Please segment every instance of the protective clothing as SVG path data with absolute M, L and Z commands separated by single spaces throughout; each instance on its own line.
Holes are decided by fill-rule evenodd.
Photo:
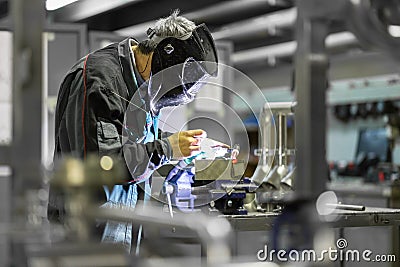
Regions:
M 96 153 L 101 156 L 106 155 L 115 156 L 123 160 L 125 156 L 129 156 L 128 164 L 133 164 L 135 167 L 130 174 L 123 178 L 127 183 L 104 189 L 106 193 L 100 193 L 104 188 L 99 188 L 99 202 L 106 202 L 105 206 L 112 206 L 134 208 L 136 204 L 138 192 L 137 183 L 148 181 L 153 171 L 168 161 L 172 156 L 172 151 L 166 135 L 158 130 L 157 124 L 158 117 L 154 117 L 148 112 L 138 109 L 136 121 L 129 131 L 136 136 L 135 142 L 122 143 L 124 117 L 129 101 L 138 89 L 138 76 L 135 67 L 131 46 L 137 42 L 129 38 L 119 43 L 115 43 L 94 52 L 79 61 L 66 75 L 60 87 L 55 114 L 55 162 L 63 156 L 70 155 L 83 158 L 89 153 Z M 110 224 L 106 226 L 102 241 L 120 242 L 130 247 L 132 226 L 128 224 Z M 51 187 L 49 199 L 48 216 L 50 221 L 64 223 L 64 200 L 62 194 Z

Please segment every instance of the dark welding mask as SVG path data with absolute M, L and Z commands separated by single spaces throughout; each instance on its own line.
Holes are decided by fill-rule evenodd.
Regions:
M 152 57 L 151 74 L 149 81 L 149 94 L 151 98 L 152 109 L 157 113 L 161 108 L 169 106 L 176 106 L 188 103 L 193 101 L 201 86 L 205 84 L 207 79 L 212 76 L 217 76 L 218 70 L 218 60 L 215 45 L 211 34 L 205 24 L 198 25 L 189 35 L 180 38 L 170 37 L 162 38 L 156 35 L 152 29 L 149 29 L 148 34 L 150 39 L 157 43 Z

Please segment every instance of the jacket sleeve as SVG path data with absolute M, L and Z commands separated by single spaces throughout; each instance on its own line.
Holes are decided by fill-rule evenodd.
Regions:
M 107 80 L 107 77 L 102 79 L 94 80 L 88 83 L 85 115 L 84 136 L 84 146 L 88 152 L 93 151 L 97 151 L 100 156 L 107 155 L 116 157 L 123 161 L 127 166 L 131 177 L 125 180 L 132 182 L 140 182 L 148 179 L 153 172 L 162 165 L 169 161 L 172 156 L 170 145 L 166 137 L 144 144 L 127 140 L 122 145 L 123 139 L 122 134 L 125 109 L 126 105 L 125 101 L 118 90 L 119 83 L 115 80 Z
M 158 130 L 158 135 L 160 139 L 165 139 L 174 134 L 174 133 L 163 131 L 159 129 Z

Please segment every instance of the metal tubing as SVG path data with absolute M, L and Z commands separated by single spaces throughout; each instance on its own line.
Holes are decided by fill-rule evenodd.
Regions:
M 259 137 L 260 149 L 261 151 L 258 164 L 251 179 L 251 182 L 258 186 L 262 183 L 264 179 L 267 175 L 270 170 L 271 166 L 268 159 L 272 151 L 269 147 L 269 142 L 267 141 L 271 138 L 272 130 L 272 122 L 273 118 L 268 105 L 265 105 L 261 111 L 259 121 L 259 128 L 260 126 Z
M 232 56 L 232 61 L 235 66 L 240 65 L 244 65 L 256 62 L 264 61 L 270 58 L 275 58 L 275 59 L 292 57 L 296 51 L 297 43 L 296 41 L 286 42 L 277 44 L 254 48 L 246 50 L 235 52 Z M 341 32 L 339 33 L 334 33 L 330 35 L 326 38 L 326 45 L 328 49 L 332 49 L 340 47 L 356 47 L 360 45 L 356 38 L 352 33 L 348 32 Z
M 266 103 L 264 106 L 264 108 L 269 109 L 271 109 L 272 113 L 283 113 L 287 115 L 292 114 L 294 111 L 297 102 L 269 102 L 271 103 Z
M 33 207 L 35 203 L 33 196 L 37 197 L 37 191 L 41 185 L 41 162 L 42 156 L 41 152 L 42 126 L 42 93 L 43 77 L 42 73 L 43 25 L 45 16 L 44 7 L 44 1 L 32 0 L 12 0 L 11 4 L 13 27 L 13 91 L 12 95 L 13 123 L 11 166 L 13 170 L 12 207 L 12 225 L 16 232 L 29 226 L 37 223 Z M 25 238 L 12 238 L 12 266 L 27 266 Z
M 357 205 L 342 204 L 338 203 L 327 203 L 326 206 L 335 209 L 349 210 L 358 211 L 363 211 L 365 210 L 365 206 Z

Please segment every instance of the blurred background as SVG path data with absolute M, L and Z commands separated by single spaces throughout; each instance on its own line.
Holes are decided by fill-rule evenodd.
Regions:
M 60 84 L 64 76 L 76 61 L 93 51 L 129 37 L 142 40 L 147 38 L 146 32 L 158 18 L 168 16 L 174 9 L 179 9 L 181 14 L 197 24 L 206 23 L 216 42 L 219 60 L 222 65 L 219 80 L 220 87 L 206 87 L 198 96 L 213 99 L 207 103 L 198 100 L 187 106 L 164 111 L 164 130 L 183 129 L 204 128 L 212 139 L 241 146 L 241 154 L 247 161 L 242 176 L 251 180 L 266 148 L 278 153 L 268 167 L 285 165 L 285 174 L 295 169 L 296 155 L 303 156 L 301 162 L 305 169 L 311 169 L 314 157 L 303 155 L 313 155 L 320 160 L 316 169 L 321 175 L 299 181 L 297 185 L 307 184 L 309 188 L 301 188 L 299 192 L 333 190 L 341 203 L 370 207 L 400 209 L 399 180 L 400 150 L 400 91 L 399 58 L 393 44 L 398 44 L 400 36 L 399 2 L 395 1 L 377 1 L 369 0 L 328 2 L 283 0 L 200 0 L 196 1 L 168 0 L 52 0 L 43 1 L 0 0 L 0 143 L 2 150 L 0 173 L 0 221 L 6 225 L 14 220 L 16 207 L 27 204 L 26 194 L 17 206 L 14 198 L 30 186 L 31 179 L 34 190 L 41 190 L 41 183 L 32 178 L 24 181 L 23 177 L 33 168 L 39 177 L 51 172 L 53 165 L 55 107 Z M 399 254 L 399 218 L 381 214 L 382 210 L 367 213 L 363 224 L 341 225 L 335 229 L 335 237 L 345 237 L 354 248 L 369 248 L 376 252 Z M 272 235 L 260 226 L 248 231 L 247 226 L 243 226 L 235 235 L 235 254 L 256 260 L 255 255 Z M 262 126 L 261 111 L 266 107 L 266 101 L 272 105 L 268 112 L 272 116 L 270 140 L 263 146 L 260 134 Z M 15 247 L 10 245 L 10 237 L 0 234 L 0 266 L 9 266 Z M 286 201 L 271 202 L 272 194 L 264 200 L 259 199 L 255 211 L 280 211 Z M 297 101 L 297 107 L 285 112 L 277 112 L 273 103 L 293 103 Z M 281 186 L 267 187 L 272 184 L 265 175 L 263 192 L 282 191 Z M 299 149 L 310 153 L 295 152 L 297 145 L 307 139 L 299 131 L 314 138 Z M 26 53 L 30 37 L 39 35 L 30 53 Z M 357 266 L 361 263 L 341 261 L 334 266 Z M 244 221 L 242 225 L 266 225 L 264 221 L 248 222 Z M 388 226 L 370 227 L 374 218 L 378 221 L 373 226 L 384 224 L 383 220 L 389 220 Z M 364 15 L 372 17 L 370 26 L 361 20 Z M 41 94 L 30 94 L 28 88 L 38 87 Z M 323 28 L 323 34 L 313 33 L 314 26 Z M 300 89 L 304 87 L 318 89 L 321 93 Z M 378 266 L 398 266 L 398 263 L 383 263 Z M 327 65 L 318 65 L 320 54 Z M 277 157 L 285 158 L 284 164 L 277 163 Z M 304 169 L 297 174 L 308 176 Z M 27 105 L 33 99 L 37 105 Z M 278 117 L 283 115 L 284 119 L 278 123 Z M 15 86 L 26 89 L 16 91 Z M 12 38 L 18 32 L 17 40 Z M 324 186 L 311 186 L 318 183 Z

